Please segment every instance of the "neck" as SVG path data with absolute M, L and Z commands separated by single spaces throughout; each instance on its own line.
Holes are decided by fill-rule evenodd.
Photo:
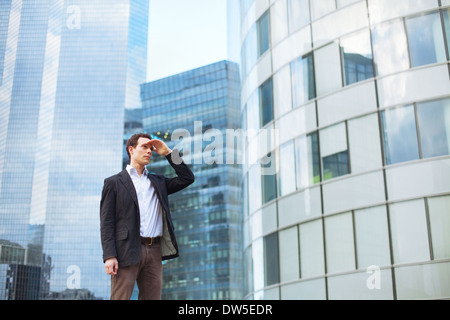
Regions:
M 145 165 L 141 165 L 135 162 L 131 161 L 130 163 L 130 167 L 131 166 L 136 169 L 137 173 L 138 171 L 139 176 L 142 176 L 143 173 L 145 168 Z

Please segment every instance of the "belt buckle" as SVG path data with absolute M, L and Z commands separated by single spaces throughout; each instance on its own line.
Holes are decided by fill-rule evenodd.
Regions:
M 147 246 L 151 246 L 153 243 L 153 238 L 150 238 L 150 243 L 146 243 L 145 245 Z

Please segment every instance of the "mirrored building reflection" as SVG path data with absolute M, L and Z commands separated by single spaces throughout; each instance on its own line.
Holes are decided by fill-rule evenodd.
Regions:
M 229 151 L 237 157 L 237 141 L 232 148 L 226 139 L 226 131 L 238 129 L 240 124 L 239 116 L 240 84 L 238 64 L 227 61 L 222 61 L 144 84 L 141 87 L 143 122 L 143 129 L 155 138 L 165 141 L 169 147 L 179 149 L 186 164 L 193 170 L 196 180 L 190 187 L 170 196 L 171 212 L 181 256 L 165 263 L 163 269 L 163 287 L 162 298 L 171 300 L 214 299 L 241 299 L 243 295 L 242 244 L 242 217 L 241 168 L 236 157 L 227 162 L 227 155 Z M 175 174 L 165 158 L 154 155 L 147 170 L 170 177 Z
M 101 0 L 97 1 L 79 0 L 5 0 L 0 2 L 0 299 L 96 299 L 109 297 L 109 279 L 104 271 L 101 251 L 99 225 L 99 204 L 103 179 L 121 170 L 124 117 L 124 109 L 139 107 L 139 84 L 145 81 L 148 15 L 148 0 Z
M 279 130 L 279 143 L 270 152 L 276 155 L 279 170 L 271 178 L 261 174 L 261 165 L 249 165 L 244 168 L 244 244 L 246 279 L 245 297 L 249 299 L 438 299 L 450 297 L 450 83 L 449 75 L 450 0 L 399 1 L 371 0 L 241 0 L 241 22 L 242 92 L 241 109 L 243 126 L 248 129 L 274 128 Z

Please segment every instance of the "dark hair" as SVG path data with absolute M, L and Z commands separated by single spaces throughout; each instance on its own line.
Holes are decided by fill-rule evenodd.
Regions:
M 130 156 L 129 148 L 130 146 L 134 148 L 136 148 L 137 147 L 139 138 L 147 138 L 151 140 L 152 140 L 152 138 L 149 134 L 143 133 L 139 133 L 131 136 L 128 140 L 126 146 L 126 151 L 130 159 L 131 159 L 131 154 Z

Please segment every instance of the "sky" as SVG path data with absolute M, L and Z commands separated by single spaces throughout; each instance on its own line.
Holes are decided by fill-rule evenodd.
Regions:
M 227 59 L 227 27 L 226 23 L 227 17 L 227 0 L 150 0 L 149 31 L 148 54 L 147 81 L 151 81 L 216 62 Z

